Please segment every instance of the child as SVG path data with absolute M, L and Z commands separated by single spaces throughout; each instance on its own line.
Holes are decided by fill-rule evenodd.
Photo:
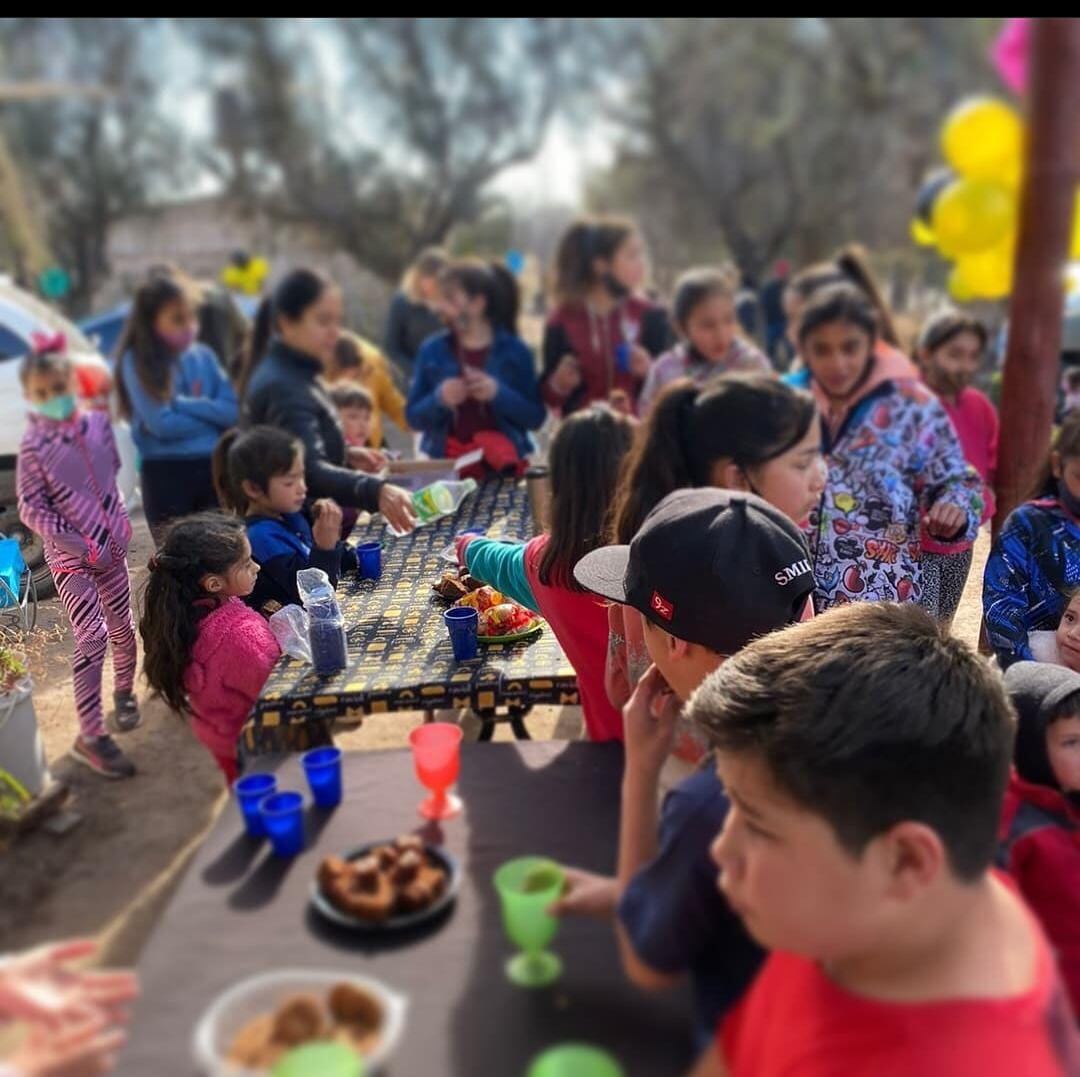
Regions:
M 829 478 L 820 507 L 811 516 L 808 536 L 817 582 L 815 604 L 819 612 L 831 606 L 856 601 L 920 601 L 923 593 L 920 532 L 923 528 L 947 550 L 974 540 L 983 512 L 983 481 L 967 464 L 947 413 L 926 387 L 907 376 L 908 362 L 899 367 L 874 352 L 878 324 L 868 302 L 851 286 L 839 285 L 818 291 L 803 310 L 799 330 L 800 352 L 807 368 L 788 378 L 794 385 L 812 391 L 822 413 Z
M 420 351 L 406 410 L 409 425 L 422 432 L 421 451 L 432 457 L 459 456 L 480 445 L 485 448 L 495 440 L 514 461 L 522 461 L 534 448 L 529 432 L 544 423 L 545 411 L 539 395 L 532 354 L 517 334 L 519 297 L 517 281 L 503 265 L 472 260 L 452 262 L 442 274 L 444 317 L 451 328 L 426 340 Z
M 1050 949 L 1037 923 L 1011 887 L 990 871 L 1012 749 L 1013 717 L 1001 680 L 972 650 L 945 635 L 924 611 L 912 605 L 859 603 L 760 639 L 729 660 L 696 691 L 688 710 L 717 746 L 717 770 L 732 805 L 713 849 L 721 889 L 751 934 L 771 954 L 747 994 L 719 1025 L 716 1047 L 708 1052 L 694 1074 L 814 1077 L 837 1074 L 1059 1077 L 1077 1072 L 1077 1035 Z
M 330 397 L 336 408 L 344 432 L 346 444 L 349 448 L 356 447 L 366 447 L 372 444 L 371 434 L 373 426 L 373 418 L 374 406 L 371 394 L 361 386 L 347 382 L 339 382 L 330 388 Z
M 799 330 L 802 314 L 807 304 L 818 291 L 841 284 L 851 285 L 859 292 L 873 310 L 879 333 L 875 343 L 875 355 L 883 361 L 889 362 L 898 376 L 901 369 L 912 379 L 918 376 L 918 370 L 900 350 L 899 335 L 894 324 L 893 316 L 870 266 L 865 250 L 857 244 L 849 244 L 840 250 L 833 260 L 814 264 L 799 271 L 786 286 L 783 299 L 788 339 L 795 352 L 799 352 Z
M 132 530 L 116 479 L 121 464 L 106 412 L 76 410 L 73 366 L 62 337 L 27 355 L 19 370 L 23 391 L 31 410 L 17 460 L 17 487 L 20 519 L 44 538 L 46 559 L 75 634 L 73 680 L 80 731 L 73 748 L 73 758 L 106 778 L 132 778 L 136 768 L 107 733 L 101 706 L 102 673 L 108 642 L 113 643 L 115 726 L 121 733 L 137 728 L 141 720 L 133 690 L 137 653 L 130 599 L 127 552 Z
M 718 375 L 733 371 L 748 371 L 771 374 L 773 369 L 766 357 L 739 336 L 735 302 L 735 290 L 728 276 L 719 270 L 697 269 L 683 274 L 676 283 L 673 310 L 674 323 L 682 339 L 673 349 L 660 356 L 652 365 L 639 398 L 638 409 L 641 416 L 647 416 L 660 390 L 674 380 L 687 377 L 703 387 Z
M 658 827 L 656 806 L 662 770 L 675 743 L 678 711 L 707 675 L 758 635 L 786 625 L 799 617 L 814 586 L 805 544 L 798 527 L 786 516 L 753 495 L 714 490 L 682 490 L 669 496 L 652 512 L 630 546 L 612 546 L 591 553 L 576 566 L 575 576 L 597 594 L 635 609 L 642 618 L 651 666 L 624 710 L 626 742 L 617 879 L 606 879 L 576 870 L 568 872 L 569 889 L 554 910 L 560 915 L 591 915 L 615 919 L 624 968 L 634 983 L 649 990 L 669 987 L 687 972 L 692 977 L 697 1004 L 699 1038 L 708 1041 L 719 1017 L 744 991 L 763 957 L 718 893 L 707 850 L 729 807 L 712 765 L 704 767 L 675 787 L 664 800 Z
M 366 391 L 370 396 L 371 408 L 370 430 L 365 434 L 366 445 L 379 450 L 384 444 L 384 417 L 390 419 L 404 432 L 410 431 L 405 416 L 406 400 L 395 384 L 387 359 L 374 345 L 357 334 L 343 330 L 334 351 L 334 361 L 326 376 L 332 387 L 355 385 Z
M 801 526 L 820 501 L 826 478 L 821 449 L 821 426 L 813 398 L 769 376 L 754 374 L 722 375 L 706 390 L 686 381 L 668 385 L 662 392 L 622 470 L 613 515 L 612 541 L 625 545 L 631 541 L 652 509 L 668 494 L 679 488 L 709 486 L 755 492 Z M 631 609 L 613 604 L 608 612 L 611 636 L 606 677 L 609 697 L 613 705 L 621 709 L 649 664 L 640 617 Z
M 622 739 L 622 714 L 608 700 L 603 684 L 608 641 L 607 605 L 586 591 L 572 576 L 573 565 L 589 551 L 603 545 L 619 467 L 633 440 L 631 421 L 598 405 L 567 418 L 556 434 L 549 453 L 551 492 L 551 530 L 523 546 L 468 536 L 458 541 L 458 555 L 467 571 L 515 601 L 545 616 L 577 674 L 586 729 L 590 740 Z
M 1080 589 L 1076 589 L 1069 597 L 1056 630 L 1037 630 L 1028 633 L 1029 649 L 1035 662 L 1064 666 L 1076 672 L 1080 672 Z
M 1003 827 L 1002 861 L 1015 878 L 1024 897 L 1038 917 L 1054 946 L 1075 1013 L 1080 1014 L 1080 773 L 1080 675 L 1071 670 L 1020 661 L 1007 670 L 1005 682 L 1018 716 L 1014 763 Z
M 249 607 L 269 615 L 286 604 L 301 604 L 295 575 L 305 568 L 322 568 L 335 588 L 341 573 L 356 568 L 356 553 L 340 540 L 342 510 L 331 499 L 320 499 L 312 505 L 313 526 L 302 512 L 307 493 L 303 444 L 278 427 L 256 426 L 244 431 L 231 430 L 222 437 L 214 456 L 215 479 L 223 506 L 243 517 L 253 557 L 261 567 L 252 591 L 243 598 Z
M 554 289 L 555 305 L 544 332 L 542 389 L 544 400 L 550 408 L 564 415 L 592 403 L 605 402 L 616 388 L 626 393 L 635 406 L 653 360 L 671 345 L 671 334 L 666 312 L 643 294 L 648 272 L 647 252 L 640 231 L 632 221 L 615 217 L 581 219 L 571 224 L 560 240 L 556 256 Z
M 168 532 L 160 552 L 151 559 L 140 628 L 144 649 L 144 673 L 149 684 L 176 712 L 189 712 L 193 732 L 212 754 L 230 786 L 238 775 L 236 746 L 241 730 L 281 651 L 265 619 L 242 601 L 252 593 L 259 572 L 241 519 L 217 512 L 194 515 L 175 524 Z
M 1039 496 L 1011 512 L 995 543 L 987 563 L 983 587 L 983 604 L 988 637 L 1003 668 L 1018 660 L 1031 660 L 1033 656 L 1028 641 L 1029 632 L 1057 627 L 1068 595 L 1080 585 L 1080 409 L 1067 415 L 1044 468 L 1045 480 L 1038 484 Z
M 1064 371 L 1061 381 L 1061 395 L 1060 418 L 1064 418 L 1067 414 L 1080 404 L 1080 369 L 1071 366 Z
M 197 319 L 195 298 L 191 284 L 170 274 L 160 273 L 151 276 L 136 292 L 128 319 L 117 346 L 118 368 L 117 390 L 121 414 L 131 422 L 133 438 L 140 454 L 142 499 L 147 522 L 157 542 L 169 521 L 216 505 L 211 472 L 211 454 L 221 433 L 236 422 L 238 415 L 237 397 L 216 356 L 207 346 L 195 342 Z
M 998 420 L 996 409 L 986 396 L 971 386 L 987 344 L 987 329 L 976 319 L 951 308 L 932 317 L 923 328 L 918 344 L 918 359 L 924 381 L 937 395 L 954 426 L 966 459 L 983 480 L 983 524 L 994 514 L 993 484 L 997 458 Z M 924 590 L 923 607 L 945 625 L 951 624 L 962 595 L 971 565 L 972 549 L 971 544 L 947 553 L 927 534 L 922 537 Z

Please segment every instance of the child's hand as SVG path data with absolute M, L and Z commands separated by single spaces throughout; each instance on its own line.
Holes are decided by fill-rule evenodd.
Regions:
M 652 365 L 652 357 L 646 349 L 639 345 L 635 345 L 631 349 L 629 363 L 630 373 L 639 380 L 644 380 L 648 375 Z
M 582 376 L 579 362 L 575 356 L 568 353 L 561 358 L 558 365 L 550 377 L 549 383 L 560 396 L 567 397 L 582 384 Z
M 466 400 L 469 394 L 467 384 L 463 378 L 450 378 L 441 383 L 438 390 L 438 397 L 443 404 L 452 408 L 459 406 Z
M 652 665 L 639 681 L 623 711 L 627 771 L 652 779 L 657 778 L 674 745 L 675 727 L 682 706 L 656 666 Z
M 942 540 L 951 540 L 967 525 L 967 512 L 957 506 L 942 502 L 938 502 L 931 509 L 928 515 L 924 517 L 924 524 L 931 535 Z
M 343 515 L 340 506 L 331 499 L 319 499 L 311 506 L 314 519 L 312 530 L 315 543 L 318 548 L 324 550 L 330 550 L 335 548 L 341 539 L 341 532 Z
M 387 466 L 388 460 L 385 454 L 378 450 L 360 446 L 350 446 L 347 451 L 349 464 L 354 468 L 368 473 L 375 474 L 381 471 Z
M 378 509 L 393 530 L 399 533 L 411 532 L 415 526 L 417 517 L 411 496 L 406 490 L 388 483 L 382 489 L 379 496 Z
M 577 916 L 594 919 L 609 920 L 614 919 L 618 898 L 617 881 L 613 878 L 570 867 L 564 867 L 566 886 L 563 895 L 547 909 L 548 914 L 557 917 Z
M 492 377 L 484 372 L 471 369 L 467 369 L 465 373 L 465 381 L 467 386 L 469 397 L 477 401 L 485 403 L 492 401 L 498 393 L 498 382 Z

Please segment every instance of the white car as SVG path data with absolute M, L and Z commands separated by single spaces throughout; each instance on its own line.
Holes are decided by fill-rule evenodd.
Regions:
M 52 593 L 52 580 L 44 561 L 42 540 L 19 520 L 15 487 L 15 469 L 27 411 L 18 374 L 21 361 L 31 348 L 31 336 L 35 333 L 63 333 L 76 364 L 81 367 L 93 367 L 102 381 L 108 369 L 107 362 L 78 328 L 51 306 L 13 284 L 9 278 L 0 276 L 0 533 L 20 539 L 24 560 L 33 571 L 40 595 Z M 135 492 L 135 453 L 127 423 L 115 423 L 114 428 L 123 464 L 120 479 L 121 492 L 130 506 Z

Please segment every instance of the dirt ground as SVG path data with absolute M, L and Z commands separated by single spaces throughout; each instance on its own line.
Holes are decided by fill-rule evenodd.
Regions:
M 134 964 L 204 834 L 226 801 L 222 782 L 214 763 L 173 712 L 158 701 L 143 701 L 143 726 L 120 740 L 140 771 L 133 781 L 108 782 L 73 762 L 67 754 L 77 732 L 70 676 L 70 635 L 57 601 L 43 603 L 39 623 L 49 638 L 32 649 L 31 663 L 36 685 L 34 699 L 39 724 L 54 775 L 72 787 L 71 807 L 83 817 L 79 825 L 62 837 L 40 829 L 26 836 L 0 858 L 0 952 L 19 949 L 50 939 L 75 935 L 100 935 L 107 964 Z M 338 742 L 347 749 L 405 747 L 408 732 L 423 720 L 420 714 L 392 714 L 369 717 L 361 728 L 339 735 Z M 953 631 L 973 645 L 977 643 L 981 616 L 980 585 L 990 541 L 985 531 L 976 547 L 973 566 Z M 579 708 L 536 708 L 526 722 L 534 739 L 573 739 L 583 735 Z M 138 595 L 150 550 L 149 536 L 139 517 L 131 557 L 133 588 Z M 466 737 L 475 738 L 479 728 L 474 719 L 465 718 Z M 509 727 L 499 726 L 495 739 L 511 739 Z M 111 672 L 106 677 L 106 699 L 111 699 Z

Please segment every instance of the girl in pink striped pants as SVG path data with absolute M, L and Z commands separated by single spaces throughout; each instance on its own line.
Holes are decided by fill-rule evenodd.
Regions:
M 16 465 L 20 518 L 44 538 L 46 559 L 71 622 L 75 640 L 73 679 L 80 732 L 72 751 L 74 758 L 107 778 L 133 777 L 135 768 L 106 730 L 102 707 L 102 675 L 107 645 L 113 643 L 115 723 L 119 731 L 133 730 L 141 720 L 133 691 L 137 651 L 130 600 L 127 554 L 132 529 L 116 482 L 119 460 L 107 413 L 77 411 L 73 387 L 74 370 L 62 336 L 35 339 L 35 347 L 20 369 L 24 395 L 31 409 Z

